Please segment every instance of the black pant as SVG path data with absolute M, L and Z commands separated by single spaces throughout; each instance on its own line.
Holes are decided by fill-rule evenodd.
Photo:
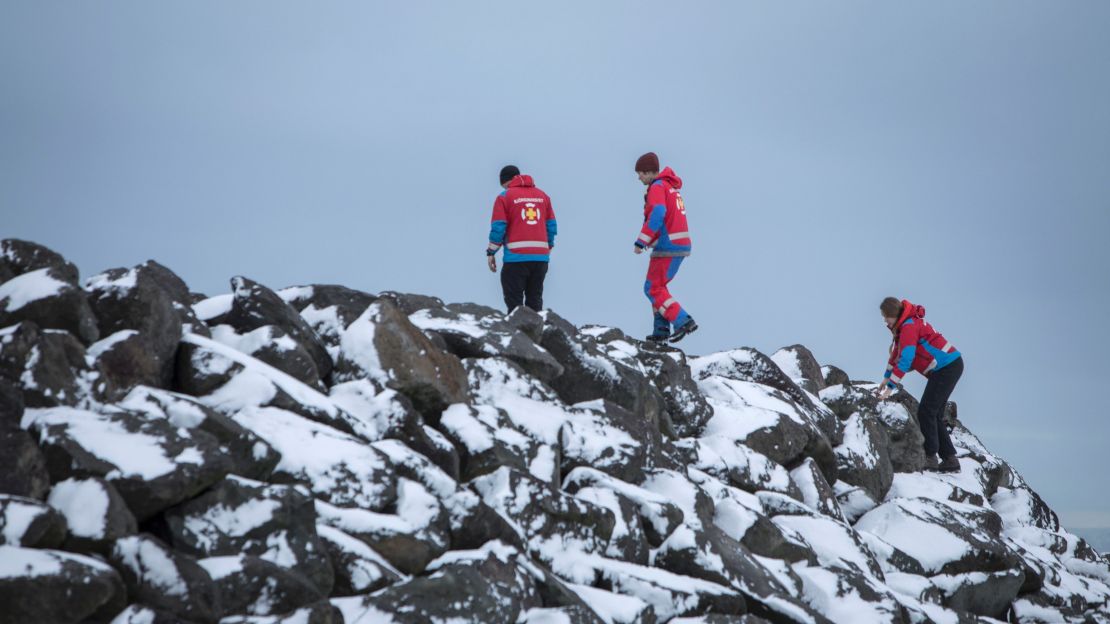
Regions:
M 501 279 L 505 303 L 510 313 L 517 307 L 523 304 L 537 312 L 543 310 L 543 286 L 549 263 L 541 261 L 530 261 L 528 262 L 509 262 L 502 264 Z
M 964 369 L 963 355 L 945 367 L 931 372 L 918 409 L 918 418 L 920 427 L 925 439 L 924 446 L 926 454 L 938 454 L 943 458 L 956 456 L 956 452 L 943 419 L 946 404 L 962 374 Z

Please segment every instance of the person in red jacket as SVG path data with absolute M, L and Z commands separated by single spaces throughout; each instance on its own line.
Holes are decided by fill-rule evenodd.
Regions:
M 504 247 L 504 264 L 501 275 L 504 300 L 509 312 L 523 304 L 536 311 L 543 310 L 543 287 L 557 231 L 557 223 L 549 197 L 535 185 L 531 176 L 521 174 L 517 166 L 509 165 L 500 170 L 500 180 L 503 190 L 495 200 L 487 249 L 487 262 L 491 272 L 497 272 L 496 253 Z
M 927 377 L 928 381 L 918 408 L 917 418 L 925 440 L 926 469 L 944 472 L 959 472 L 960 468 L 955 449 L 943 421 L 945 406 L 964 370 L 962 354 L 925 320 L 925 307 L 887 296 L 879 306 L 885 323 L 892 333 L 893 341 L 886 371 L 878 392 L 880 399 L 886 399 L 898 388 L 905 374 L 912 369 Z M 937 459 L 938 451 L 941 459 Z
M 641 182 L 648 187 L 645 197 L 643 225 L 634 246 L 634 252 L 641 255 L 647 248 L 652 250 L 644 291 L 651 303 L 654 316 L 654 331 L 646 340 L 654 342 L 677 342 L 698 329 L 696 322 L 671 294 L 668 285 L 677 273 L 684 259 L 690 255 L 692 247 L 685 205 L 679 191 L 683 182 L 669 166 L 660 171 L 659 160 L 656 154 L 648 152 L 636 161 L 635 169 Z

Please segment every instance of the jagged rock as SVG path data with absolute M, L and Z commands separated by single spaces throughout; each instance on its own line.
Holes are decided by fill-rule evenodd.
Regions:
M 168 533 L 174 549 L 190 555 L 203 558 L 244 554 L 253 555 L 302 574 L 324 595 L 329 595 L 334 579 L 332 569 L 323 544 L 316 533 L 316 515 L 313 500 L 305 489 L 296 486 L 268 485 L 237 477 L 229 477 L 201 495 L 166 511 L 164 515 Z
M 317 531 L 324 543 L 334 571 L 335 581 L 331 595 L 337 597 L 369 594 L 399 581 L 403 578 L 402 573 L 364 542 L 339 530 L 323 524 L 317 524 Z
M 90 306 L 85 292 L 78 287 L 75 280 L 71 280 L 57 269 L 50 267 L 28 272 L 12 278 L 0 284 L 0 328 L 24 321 L 33 321 L 42 328 L 67 331 L 88 346 L 99 338 L 96 319 Z
M 201 431 L 188 431 L 176 428 L 166 421 L 149 420 L 142 416 L 121 410 L 110 413 L 98 413 L 66 407 L 28 410 L 23 423 L 34 433 L 43 449 L 51 479 L 56 482 L 72 477 L 103 477 L 112 482 L 138 520 L 142 521 L 164 509 L 200 492 L 225 475 L 229 466 L 213 437 Z
M 204 558 L 197 562 L 210 576 L 217 590 L 224 613 L 245 614 L 259 616 L 280 615 L 317 602 L 326 598 L 320 590 L 299 574 L 263 559 L 248 555 Z
M 825 388 L 842 384 L 846 385 L 850 383 L 850 378 L 846 372 L 836 366 L 830 365 L 821 366 L 821 373 L 823 377 Z
M 379 296 L 337 285 L 315 285 L 286 288 L 277 293 L 280 297 L 298 311 L 303 318 L 327 347 L 334 361 L 343 331 L 354 321 L 372 304 L 377 301 Z
M 198 397 L 209 395 L 225 386 L 236 376 L 245 370 L 243 365 L 207 347 L 184 342 L 177 353 L 173 380 L 171 386 L 174 391 Z
M 553 541 L 574 547 L 588 553 L 604 552 L 612 535 L 616 521 L 610 510 L 565 494 L 525 473 L 507 467 L 503 467 L 492 473 L 475 479 L 472 483 L 484 501 L 512 523 L 518 533 L 524 536 L 536 551 L 542 550 L 541 544 L 546 541 Z M 544 552 L 534 552 L 543 560 Z
M 318 390 L 326 390 L 319 375 L 317 366 L 309 352 L 277 325 L 266 325 L 242 334 L 236 333 L 234 328 L 229 325 L 217 325 L 211 328 L 211 333 L 214 340 L 252 357 Z
M 539 452 L 539 443 L 515 429 L 503 410 L 487 406 L 469 406 L 456 403 L 443 412 L 439 424 L 439 429 L 458 450 L 460 459 L 460 481 L 468 481 L 506 466 L 526 471 Z
M 85 288 L 89 295 L 89 302 L 97 318 L 100 337 L 110 337 L 129 330 L 133 333 L 122 343 L 134 345 L 124 353 L 109 360 L 114 365 L 109 369 L 130 387 L 138 384 L 165 387 L 172 381 L 174 357 L 177 349 L 187 308 L 175 306 L 175 296 L 180 297 L 179 279 L 164 267 L 151 261 L 131 269 L 112 269 L 87 279 Z M 135 365 L 127 369 L 127 356 L 142 361 L 143 366 Z
M 190 556 L 174 552 L 154 537 L 145 534 L 121 538 L 116 541 L 110 554 L 111 563 L 120 573 L 127 588 L 128 596 L 133 600 L 179 616 L 183 619 L 205 624 L 218 622 L 223 612 L 218 591 L 208 573 Z
M 27 432 L 19 428 L 24 411 L 22 394 L 17 387 L 0 377 L 0 493 L 42 499 L 49 489 L 49 479 L 44 458 L 38 446 Z
M 444 302 L 440 299 L 436 297 L 419 294 L 409 293 L 402 293 L 391 291 L 385 291 L 380 293 L 380 298 L 387 299 L 403 312 L 406 316 L 411 315 L 422 309 L 441 308 L 445 306 Z
M 243 427 L 231 419 L 207 407 L 192 397 L 163 390 L 140 386 L 133 389 L 118 405 L 132 412 L 144 414 L 147 418 L 165 420 L 175 427 L 200 430 L 214 437 L 221 446 L 221 451 L 229 463 L 228 473 L 252 479 L 261 480 L 269 477 L 280 460 L 280 454 L 254 432 Z
M 115 601 L 116 596 L 124 591 L 119 574 L 110 566 L 93 558 L 58 551 L 32 549 L 0 544 L 0 602 L 3 606 L 0 616 L 0 621 L 13 624 L 32 623 L 78 623 L 92 617 L 104 606 Z
M 915 559 L 927 573 L 957 574 L 967 572 L 993 572 L 1020 568 L 1020 560 L 998 537 L 1002 520 L 992 510 L 956 503 L 944 503 L 922 498 L 910 499 L 896 499 L 883 504 L 861 517 L 854 526 L 859 530 L 870 532 Z
M 801 498 L 806 504 L 822 514 L 843 522 L 847 521 L 837 500 L 835 490 L 828 484 L 816 463 L 811 459 L 807 458 L 796 468 L 790 471 L 790 478 L 801 494 Z
M 843 427 L 834 413 L 793 382 L 769 357 L 756 350 L 746 347 L 692 359 L 691 366 L 694 378 L 700 382 L 714 376 L 757 384 L 778 390 L 794 407 L 799 416 L 816 427 L 832 446 L 839 445 Z M 836 475 L 826 475 L 832 482 Z
M 791 531 L 800 536 L 816 555 L 821 567 L 836 567 L 854 571 L 860 574 L 872 576 L 881 580 L 883 576 L 882 569 L 861 537 L 848 525 L 820 515 L 781 515 L 774 518 L 773 522 L 785 531 Z
M 561 473 L 566 474 L 579 466 L 587 466 L 607 473 L 626 482 L 637 483 L 642 479 L 645 469 L 652 467 L 655 453 L 661 443 L 659 430 L 645 425 L 641 415 L 635 414 L 608 400 L 600 400 L 577 405 L 577 412 L 563 424 L 560 434 L 560 443 L 562 451 Z M 599 439 L 607 441 L 602 445 L 596 444 Z
M 998 619 L 1003 619 L 1024 582 L 1024 575 L 1019 569 L 990 573 L 976 572 L 953 575 L 939 575 L 931 577 L 932 583 L 942 591 L 944 605 L 950 608 Z
M 648 377 L 663 396 L 665 407 L 675 434 L 681 437 L 697 435 L 713 415 L 713 409 L 699 391 L 692 375 L 684 353 L 676 349 L 672 351 L 654 351 L 640 347 L 635 356 L 643 366 Z
M 874 419 L 855 413 L 845 423 L 844 442 L 835 449 L 837 458 L 839 479 L 849 484 L 859 486 L 875 501 L 883 501 L 893 481 L 893 470 L 890 459 L 885 432 L 876 424 Z
M 53 330 L 40 330 L 38 325 L 30 321 L 23 321 L 16 325 L 0 329 L 0 375 L 14 381 L 19 380 L 23 401 L 27 407 L 50 407 L 62 405 L 75 405 L 95 394 L 107 394 L 108 388 L 99 378 L 101 373 L 89 367 L 84 346 L 72 336 L 64 332 Z
M 316 377 L 320 379 L 326 378 L 332 369 L 332 360 L 320 338 L 296 310 L 270 289 L 245 277 L 238 276 L 231 279 L 233 295 L 231 308 L 227 315 L 227 323 L 243 334 L 270 325 L 278 327 L 309 354 L 316 367 Z
M 460 358 L 502 357 L 514 362 L 530 374 L 543 381 L 551 381 L 563 374 L 564 368 L 550 353 L 538 346 L 534 340 L 525 333 L 516 330 L 499 311 L 479 306 L 462 306 L 454 305 L 440 308 L 428 308 L 417 311 L 409 317 L 413 324 L 426 332 L 438 334 L 443 340 L 449 351 Z
M 65 539 L 67 526 L 65 517 L 50 506 L 35 499 L 5 494 L 0 494 L 0 544 L 38 548 L 59 548 Z
M 526 306 L 519 306 L 505 317 L 505 323 L 514 329 L 523 333 L 538 344 L 542 339 L 544 320 L 543 316 L 539 313 Z
M 999 488 L 990 498 L 990 503 L 993 509 L 1001 515 L 1007 525 L 1031 526 L 1051 531 L 1057 531 L 1061 528 L 1057 514 L 1051 510 L 1039 495 L 1026 486 L 1020 486 L 1013 488 Z
M 99 478 L 67 479 L 55 484 L 48 499 L 49 504 L 63 515 L 69 532 L 64 545 L 68 551 L 107 555 L 117 539 L 137 533 L 137 523 L 123 498 L 111 483 Z
M 687 459 L 686 463 L 742 490 L 752 493 L 763 490 L 779 492 L 800 500 L 802 495 L 792 480 L 789 472 L 778 464 L 740 442 L 721 435 L 712 435 L 694 440 L 684 440 L 679 442 L 679 447 L 687 450 Z
M 691 477 L 702 476 L 701 480 L 696 482 L 712 499 L 713 506 L 712 524 L 729 537 L 739 542 L 754 554 L 793 563 L 801 561 L 816 563 L 816 556 L 804 540 L 785 533 L 764 513 L 767 509 L 757 496 L 720 483 L 707 475 L 699 475 L 691 470 Z
M 649 565 L 650 549 L 639 514 L 638 506 L 634 501 L 610 489 L 589 486 L 579 489 L 574 493 L 575 497 L 612 512 L 615 522 L 605 555 L 612 558 L 642 565 Z
M 670 427 L 661 423 L 668 422 L 664 397 L 640 371 L 620 361 L 609 357 L 599 349 L 594 338 L 581 332 L 569 322 L 550 311 L 542 313 L 545 323 L 540 345 L 564 367 L 564 373 L 552 381 L 550 385 L 564 402 L 569 404 L 606 399 L 638 415 L 659 432 Z
M 593 487 L 611 490 L 632 501 L 636 506 L 645 534 L 651 546 L 658 547 L 684 520 L 684 511 L 666 497 L 640 487 L 626 483 L 594 469 L 583 467 L 574 470 L 564 478 L 564 491 L 574 494 L 584 488 Z
M 924 464 L 924 439 L 915 416 L 917 410 L 911 411 L 905 402 L 889 401 L 881 401 L 871 390 L 854 385 L 832 385 L 821 391 L 820 398 L 842 420 L 846 421 L 854 414 L 858 413 L 867 418 L 883 429 L 886 436 L 886 444 L 892 467 L 895 472 L 916 472 L 921 470 Z
M 69 283 L 76 284 L 79 278 L 79 272 L 75 265 L 65 260 L 63 256 L 46 247 L 36 243 L 12 238 L 0 240 L 0 283 L 6 282 L 18 276 L 38 270 L 48 268 L 53 269 L 60 278 Z
M 373 304 L 345 330 L 333 378 L 336 383 L 369 377 L 382 385 L 395 389 L 409 397 L 420 413 L 435 419 L 449 404 L 467 401 L 468 397 L 466 374 L 457 357 L 440 350 L 389 301 L 382 299 Z
M 95 362 L 96 368 L 103 372 L 106 380 L 115 388 L 124 393 L 137 385 L 146 385 L 160 387 L 168 385 L 168 378 L 172 376 L 172 363 L 177 344 L 164 362 L 159 359 L 147 335 L 128 329 L 112 334 L 90 346 L 87 353 Z
M 820 366 L 810 350 L 802 345 L 796 344 L 787 347 L 783 347 L 770 356 L 771 360 L 793 381 L 801 388 L 812 394 L 818 394 L 825 386 L 825 379 Z
M 320 522 L 357 538 L 367 544 L 404 574 L 420 574 L 428 563 L 445 552 L 450 545 L 450 528 L 448 514 L 438 500 L 423 485 L 401 477 L 397 482 L 397 498 L 394 513 L 384 514 L 359 509 L 339 508 L 317 500 L 316 506 Z
M 896 594 L 888 590 L 870 577 L 857 571 L 833 567 L 797 567 L 796 572 L 802 580 L 803 594 L 807 603 L 832 621 L 855 622 L 869 621 L 896 624 L 908 624 L 915 621 L 900 603 Z

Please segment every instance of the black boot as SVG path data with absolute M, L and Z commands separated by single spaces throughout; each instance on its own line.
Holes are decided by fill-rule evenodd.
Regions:
M 961 470 L 961 466 L 958 460 L 955 456 L 950 456 L 942 459 L 939 464 L 937 471 L 943 473 L 959 473 Z
M 926 454 L 923 470 L 929 472 L 935 472 L 938 470 L 940 463 L 938 459 L 936 454 Z
M 686 322 L 675 329 L 670 339 L 670 343 L 677 343 L 685 337 L 698 329 L 698 326 L 692 317 L 688 317 Z

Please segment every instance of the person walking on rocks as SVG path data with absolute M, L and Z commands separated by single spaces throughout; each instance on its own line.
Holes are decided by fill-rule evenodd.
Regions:
M 557 223 L 549 197 L 535 185 L 531 176 L 521 174 L 517 166 L 509 165 L 501 169 L 500 180 L 503 190 L 495 200 L 486 254 L 490 272 L 497 272 L 496 253 L 504 247 L 503 265 L 501 272 L 501 281 L 505 303 L 509 312 L 523 304 L 536 311 L 543 310 L 543 290 L 551 253 L 557 232 Z
M 925 307 L 887 296 L 882 302 L 880 308 L 883 319 L 893 336 L 890 356 L 884 378 L 878 391 L 880 399 L 886 399 L 897 389 L 906 373 L 913 369 L 924 375 L 928 380 L 918 408 L 917 418 L 924 437 L 927 470 L 945 472 L 960 472 L 960 466 L 948 431 L 943 422 L 945 406 L 964 370 L 962 354 L 925 320 Z
M 648 152 L 636 161 L 635 170 L 641 182 L 646 186 L 643 225 L 634 246 L 634 252 L 638 255 L 651 248 L 651 256 L 643 292 L 651 302 L 654 318 L 654 331 L 646 339 L 653 342 L 677 342 L 698 329 L 697 323 L 669 292 L 668 284 L 674 278 L 683 262 L 691 253 L 692 245 L 684 202 L 679 192 L 683 182 L 669 166 L 661 170 L 656 153 Z

